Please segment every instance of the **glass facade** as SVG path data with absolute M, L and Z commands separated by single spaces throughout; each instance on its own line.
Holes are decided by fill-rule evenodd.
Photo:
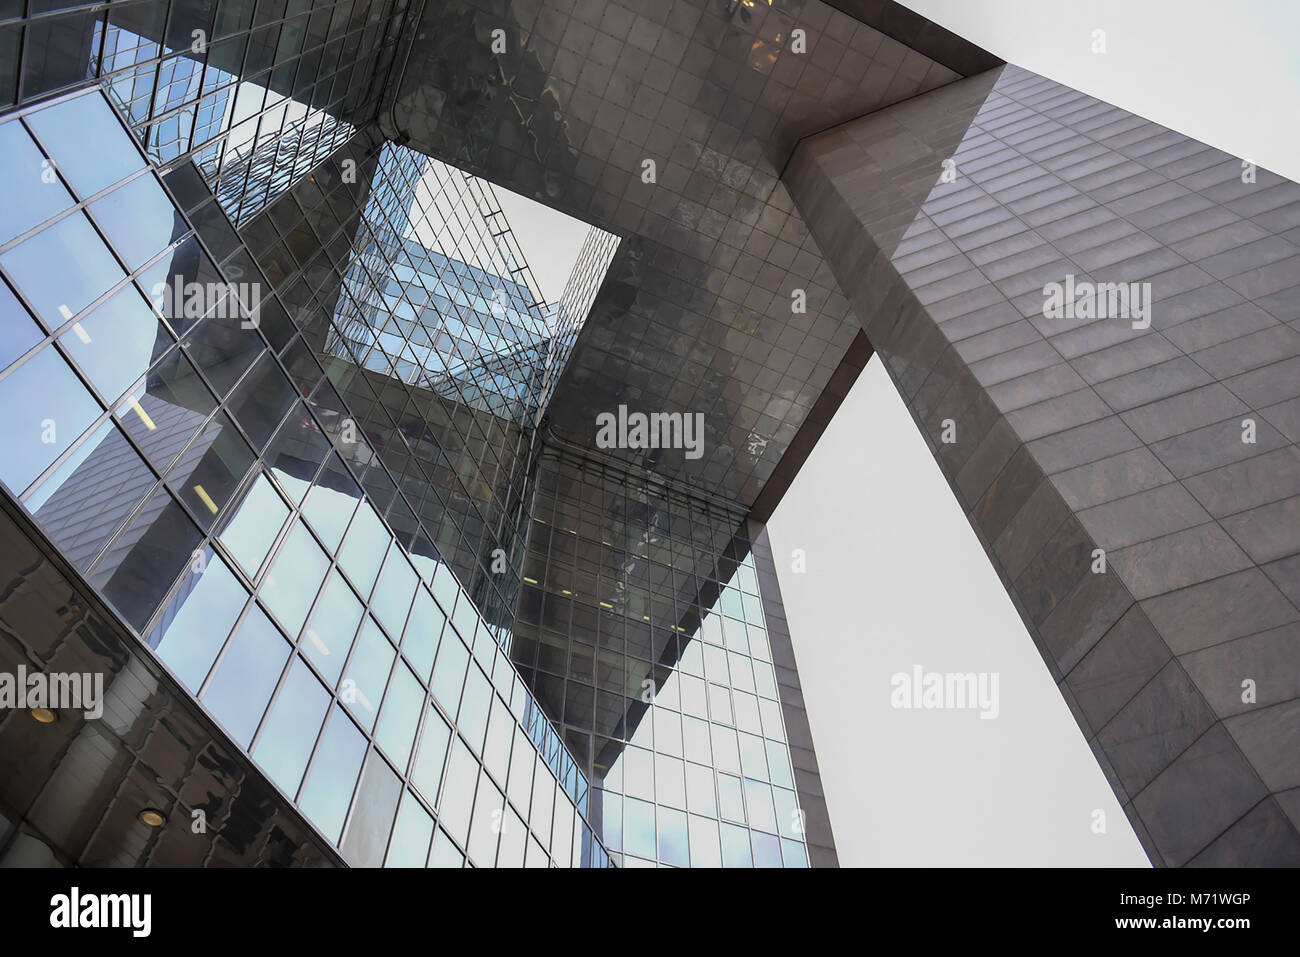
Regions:
M 51 547 L 112 612 L 119 627 L 262 774 L 286 810 L 349 864 L 364 866 L 807 866 L 809 858 L 778 681 L 742 509 L 576 447 L 550 431 L 547 414 L 621 240 L 591 226 L 558 302 L 544 301 L 491 183 L 387 138 L 377 116 L 408 9 L 403 1 L 129 0 L 11 17 L 0 4 L 0 175 L 11 186 L 0 209 L 0 434 L 0 482 Z M 621 276 L 636 268 L 637 252 L 624 253 Z
M 587 783 L 448 567 L 394 534 L 357 478 L 354 455 L 340 456 L 329 408 L 338 401 L 321 370 L 305 373 L 310 356 L 297 356 L 291 374 L 251 309 L 234 300 L 242 286 L 227 281 L 102 94 L 92 90 L 13 117 L 0 124 L 7 175 L 30 182 L 32 201 L 6 207 L 1 259 L 6 353 L 0 388 L 8 457 L 0 478 L 53 542 L 305 817 L 354 864 L 599 865 L 608 860 L 586 824 Z M 95 128 L 103 151 L 93 164 L 81 161 L 66 131 Z M 121 222 L 117 193 L 148 198 Z M 169 290 L 194 286 L 197 301 Z M 68 280 L 66 262 L 80 264 Z
M 512 655 L 547 713 L 561 720 L 566 743 L 580 764 L 592 770 L 591 822 L 609 850 L 627 866 L 808 866 L 804 828 L 752 550 L 741 516 L 605 464 L 549 448 L 541 453 Z

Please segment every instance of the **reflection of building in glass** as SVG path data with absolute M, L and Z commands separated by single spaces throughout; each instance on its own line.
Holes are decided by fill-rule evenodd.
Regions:
M 23 507 L 30 533 L 6 523 L 7 546 L 42 536 L 117 616 L 88 652 L 100 669 L 118 670 L 117 648 L 138 658 L 147 645 L 168 674 L 169 693 L 229 739 L 278 811 L 260 814 L 258 827 L 288 813 L 287 829 L 317 848 L 296 856 L 268 845 L 268 861 L 331 859 L 365 866 L 605 865 L 609 858 L 588 824 L 588 782 L 416 518 L 395 496 L 393 480 L 349 423 L 354 421 L 269 289 L 254 315 L 225 301 L 235 269 L 256 269 L 220 211 L 190 163 L 158 177 L 100 92 L 93 91 L 0 119 L 0 172 L 30 186 L 0 214 L 0 317 L 4 330 L 0 388 L 6 411 L 0 481 Z M 128 828 L 86 850 L 50 822 L 49 809 L 82 787 L 77 774 L 62 774 L 33 808 L 6 784 L 5 802 L 22 818 L 22 840 L 7 841 L 12 854 L 66 863 L 141 862 L 144 851 L 189 839 L 189 812 L 160 797 L 166 829 L 146 842 Z M 157 292 L 186 283 L 220 291 L 195 309 Z M 111 736 L 100 745 L 133 760 L 128 742 Z M 80 774 L 109 773 L 111 766 L 81 762 Z M 71 249 L 82 267 L 70 276 L 64 267 Z M 80 148 L 87 135 L 100 147 L 92 158 Z M 90 743 L 68 750 L 72 762 Z M 45 613 L 39 602 L 21 614 Z

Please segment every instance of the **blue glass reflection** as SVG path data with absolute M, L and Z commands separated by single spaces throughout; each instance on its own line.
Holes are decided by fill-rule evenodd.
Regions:
M 295 658 L 252 754 L 272 779 L 292 798 L 296 793 L 330 703 L 330 695 L 300 657 Z
M 216 719 L 223 725 L 234 740 L 244 748 L 248 748 L 289 655 L 290 648 L 268 617 L 260 608 L 253 605 L 231 641 L 201 699 Z
M 6 451 L 0 458 L 0 479 L 18 496 L 81 435 L 100 414 L 102 410 L 52 346 L 47 346 L 0 381 L 0 402 L 6 413 L 0 419 L 0 446 Z
M 196 693 L 201 686 L 245 603 L 247 592 L 221 558 L 209 548 L 183 582 L 147 642 L 190 691 Z

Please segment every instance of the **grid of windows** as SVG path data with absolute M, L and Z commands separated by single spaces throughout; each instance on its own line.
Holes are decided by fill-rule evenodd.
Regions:
M 366 367 L 524 426 L 537 411 L 541 372 L 549 350 L 550 314 L 517 248 L 489 184 L 408 149 L 388 143 L 383 146 L 355 247 L 359 252 L 343 284 L 326 352 L 348 358 Z
M 406 9 L 406 0 L 129 0 L 115 3 L 31 4 L 28 17 L 3 26 L 7 11 L 0 6 L 0 51 L 10 45 L 13 57 L 0 53 L 0 106 L 27 102 L 56 90 L 100 80 L 153 161 L 160 164 L 191 157 L 236 223 L 247 220 L 355 132 L 350 121 L 373 117 L 379 91 L 375 81 L 386 75 Z M 49 6 L 78 8 L 46 12 Z
M 0 214 L 0 402 L 6 408 L 0 438 L 11 452 L 0 466 L 0 479 L 47 535 L 282 791 L 351 862 L 363 864 L 606 864 L 607 857 L 585 822 L 587 783 L 448 567 L 406 533 L 396 538 L 356 472 L 382 467 L 337 436 L 342 404 L 298 339 L 283 347 L 284 366 L 269 345 L 289 341 L 290 322 L 274 299 L 258 302 L 259 283 L 235 284 L 212 262 L 206 238 L 195 233 L 101 93 L 92 90 L 0 121 L 0 174 L 22 186 Z M 88 134 L 100 147 L 92 157 L 79 147 Z
M 391 472 L 429 535 L 504 642 L 515 605 L 535 413 L 548 376 L 554 375 L 618 243 L 605 232 L 589 239 L 575 275 L 559 305 L 544 308 L 489 184 L 364 132 L 241 230 L 254 256 L 275 280 L 309 342 L 374 450 Z
M 749 544 L 735 514 L 666 490 L 661 484 L 548 447 L 541 453 L 512 656 L 545 709 L 562 726 L 569 749 L 592 775 L 591 822 L 608 849 L 627 865 L 657 863 L 676 866 L 808 866 L 804 830 L 758 584 Z

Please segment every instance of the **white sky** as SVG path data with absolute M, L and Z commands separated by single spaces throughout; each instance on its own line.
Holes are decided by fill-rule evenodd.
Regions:
M 881 365 L 873 358 L 768 524 L 839 853 L 845 865 L 1145 865 L 1147 860 L 996 575 Z M 1229 5 L 1195 0 L 907 0 L 906 5 L 1009 61 L 1060 81 L 1289 177 L 1300 180 L 1300 4 L 1292 0 L 1237 0 Z M 927 671 L 999 672 L 1002 714 L 987 722 L 970 712 L 895 710 L 890 705 L 890 676 L 919 664 Z M 1095 808 L 1106 810 L 1109 833 L 1097 836 L 1089 826 Z M 790 555 L 795 548 L 806 550 L 807 573 L 792 573 Z M 1107 54 L 1091 53 L 1092 30 L 1106 30 Z
M 535 279 L 548 303 L 558 302 L 589 230 L 587 223 L 552 209 L 499 186 L 493 185 L 506 218 Z

